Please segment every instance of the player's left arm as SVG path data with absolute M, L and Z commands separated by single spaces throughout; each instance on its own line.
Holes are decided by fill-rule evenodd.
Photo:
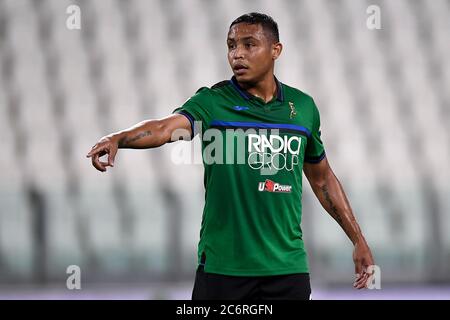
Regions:
M 355 265 L 356 279 L 353 285 L 358 289 L 365 288 L 370 276 L 367 269 L 369 266 L 374 265 L 374 262 L 371 251 L 353 214 L 352 209 L 346 196 L 342 186 L 332 170 L 326 157 L 318 163 L 305 163 L 303 170 L 311 186 L 313 191 L 326 211 L 335 219 L 345 232 L 354 245 L 353 258 Z

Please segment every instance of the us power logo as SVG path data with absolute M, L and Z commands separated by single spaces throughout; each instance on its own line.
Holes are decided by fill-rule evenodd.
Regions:
M 284 193 L 290 193 L 292 189 L 292 185 L 284 185 L 280 184 L 266 178 L 265 182 L 259 182 L 258 189 L 260 191 Z

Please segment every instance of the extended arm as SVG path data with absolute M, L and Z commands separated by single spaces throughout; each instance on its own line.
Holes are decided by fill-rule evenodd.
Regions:
M 174 131 L 178 129 L 184 129 L 187 137 L 191 135 L 191 125 L 188 119 L 184 116 L 179 114 L 175 114 L 159 120 L 149 120 L 143 121 L 129 128 L 103 137 L 95 144 L 87 155 L 87 157 L 91 157 L 93 166 L 98 170 L 104 172 L 107 166 L 114 167 L 114 161 L 118 148 L 131 148 L 136 149 L 153 148 L 161 146 L 166 143 L 171 142 L 174 135 Z M 98 159 L 108 153 L 108 162 L 103 162 Z
M 350 205 L 342 186 L 334 174 L 326 158 L 316 164 L 305 163 L 304 172 L 311 186 L 313 191 L 326 211 L 335 219 L 345 232 L 354 245 L 353 259 L 355 264 L 355 269 L 357 276 L 354 286 L 359 289 L 364 288 L 370 275 L 367 271 L 367 267 L 375 264 L 369 247 L 354 216 Z

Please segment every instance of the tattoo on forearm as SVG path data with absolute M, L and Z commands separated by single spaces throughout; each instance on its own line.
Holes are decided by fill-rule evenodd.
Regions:
M 129 138 L 126 137 L 120 141 L 120 145 L 124 146 L 128 144 L 136 141 L 147 136 L 153 135 L 152 134 L 152 132 L 148 130 L 149 131 L 145 131 L 138 134 L 133 137 Z
M 333 218 L 334 218 L 342 227 L 343 223 L 342 219 L 338 212 L 338 210 L 334 204 L 331 198 L 329 192 L 328 187 L 327 185 L 323 185 L 325 186 L 321 187 L 321 190 L 328 205 L 330 209 L 330 211 L 329 211 Z

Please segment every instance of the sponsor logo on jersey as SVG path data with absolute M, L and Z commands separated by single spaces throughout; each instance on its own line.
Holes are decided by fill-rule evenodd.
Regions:
M 264 152 L 279 153 L 279 152 L 284 153 L 288 152 L 292 155 L 298 155 L 300 151 L 301 139 L 300 137 L 296 136 L 289 137 L 285 134 L 282 138 L 280 135 L 275 135 L 273 134 L 268 137 L 266 135 L 248 134 L 249 143 L 248 148 L 249 153 L 253 151 L 264 153 Z M 297 142 L 296 146 L 293 142 Z
M 283 193 L 290 193 L 292 189 L 292 185 L 284 185 L 280 184 L 268 179 L 267 179 L 263 182 L 259 182 L 258 189 L 258 190 L 262 192 L 264 191 L 268 192 Z
M 248 163 L 251 168 L 256 170 L 265 169 L 266 173 L 264 174 L 273 174 L 280 170 L 292 171 L 295 166 L 299 164 L 299 157 L 302 141 L 300 136 L 292 136 L 290 137 L 286 135 L 281 136 L 278 134 L 273 134 L 268 135 L 248 134 Z
M 233 109 L 239 111 L 247 110 L 250 108 L 246 106 L 241 106 L 237 105 L 233 107 Z

